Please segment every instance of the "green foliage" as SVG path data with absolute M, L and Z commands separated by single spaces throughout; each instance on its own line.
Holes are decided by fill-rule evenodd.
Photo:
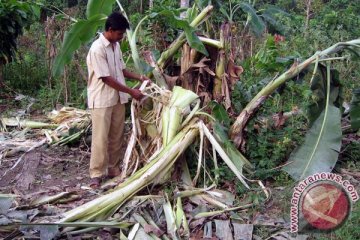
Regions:
M 33 2 L 26 2 L 10 0 L 0 1 L 0 36 L 1 34 L 0 43 L 0 64 L 2 63 L 9 62 L 14 59 L 17 46 L 16 40 L 23 32 L 23 28 L 29 27 L 32 22 L 39 16 L 39 7 Z
M 284 18 L 289 18 L 291 15 L 283 10 L 277 6 L 271 5 L 267 5 L 264 9 L 260 10 L 261 12 L 261 16 L 265 23 L 266 23 L 267 27 L 269 30 L 269 32 L 277 32 L 283 34 L 285 33 L 286 29 L 288 26 L 283 25 L 279 20 L 279 19 Z
M 159 15 L 155 18 L 153 18 L 148 21 L 146 31 L 148 32 L 145 39 L 149 42 L 148 48 L 152 49 L 156 49 L 162 51 L 166 49 L 176 38 L 178 34 L 180 34 L 179 30 L 172 25 L 168 22 L 166 16 Z M 174 11 L 178 11 L 176 6 L 159 3 L 159 4 L 154 3 L 153 8 L 148 10 L 147 13 L 149 15 L 158 13 L 164 10 Z
M 109 15 L 112 11 L 115 0 L 89 0 L 87 6 L 86 13 L 87 19 L 89 19 L 99 14 Z
M 360 23 L 360 9 L 359 4 L 354 1 L 344 0 L 339 0 L 335 1 L 330 1 L 330 3 L 325 5 L 320 13 L 316 17 L 314 23 L 318 22 L 320 21 L 324 23 L 323 26 L 328 35 L 335 31 L 340 30 L 349 34 L 354 37 L 358 37 L 360 33 L 359 27 L 355 27 Z
M 280 166 L 281 166 L 295 147 L 303 141 L 303 132 L 305 129 L 304 117 L 294 117 L 294 119 L 290 120 L 293 123 L 286 124 L 282 129 L 268 129 L 264 127 L 257 130 L 252 125 L 249 129 L 249 132 L 247 144 L 247 150 L 246 155 L 251 162 L 255 165 L 256 172 L 254 177 L 262 179 L 271 178 L 275 179 L 280 173 L 280 169 L 275 169 Z
M 245 156 L 255 166 L 255 170 L 254 178 L 264 179 L 271 178 L 275 179 L 281 173 L 279 167 L 286 161 L 292 150 L 302 143 L 308 123 L 306 117 L 302 114 L 293 116 L 286 121 L 279 129 L 273 127 L 273 123 L 272 115 L 276 113 L 290 111 L 296 108 L 306 108 L 310 99 L 308 92 L 309 88 L 305 82 L 299 83 L 293 81 L 289 81 L 281 92 L 274 93 L 264 104 L 259 110 L 256 118 L 250 120 L 247 126 L 247 140 Z
M 61 73 L 65 65 L 70 62 L 72 58 L 74 53 L 81 45 L 89 42 L 95 35 L 96 31 L 99 27 L 104 25 L 106 19 L 106 15 L 98 14 L 86 20 L 79 20 L 72 26 L 70 30 L 66 32 L 64 38 L 62 46 L 55 60 L 53 71 L 53 75 L 57 76 Z
M 263 45 L 257 53 L 254 58 L 255 67 L 259 70 L 269 73 L 281 72 L 284 71 L 285 67 L 289 66 L 293 62 L 292 60 L 296 57 L 283 57 L 282 55 L 286 48 L 286 44 L 281 41 L 277 40 L 277 36 L 268 35 L 267 39 Z
M 239 9 L 240 9 L 241 5 L 242 4 L 237 4 L 233 6 L 232 5 L 230 0 L 229 3 L 228 12 L 226 9 L 227 6 L 226 5 L 222 5 L 219 10 L 220 10 L 221 13 L 226 17 L 228 21 L 232 23 L 234 20 L 234 16 Z M 250 7 L 252 8 L 251 5 Z
M 341 116 L 340 109 L 333 105 L 333 102 L 330 96 L 331 94 L 330 86 L 331 84 L 330 67 L 328 64 L 326 74 L 326 90 L 324 89 L 326 96 L 326 100 L 324 104 L 324 109 L 316 120 L 307 134 L 305 139 L 305 143 L 299 147 L 296 151 L 293 152 L 289 158 L 289 164 L 282 168 L 291 175 L 295 180 L 301 180 L 315 173 L 331 171 L 334 167 L 338 158 L 339 153 L 341 146 L 342 131 L 341 130 Z M 339 94 L 335 94 L 335 98 L 337 98 Z
M 18 40 L 18 47 L 16 57 L 13 61 L 5 65 L 3 71 L 4 82 L 11 88 L 26 95 L 30 95 L 34 97 L 37 95 L 37 91 L 44 85 L 46 85 L 49 73 L 48 68 L 48 61 L 44 58 L 45 52 L 45 42 L 44 35 L 40 34 L 32 34 L 42 30 L 42 26 L 38 23 L 34 23 Z
M 232 23 L 237 23 L 243 25 L 244 30 L 248 28 L 259 38 L 265 31 L 267 27 L 275 30 L 279 32 L 283 32 L 283 27 L 277 19 L 280 16 L 288 18 L 289 14 L 277 7 L 272 5 L 265 5 L 261 6 L 260 10 L 257 10 L 256 7 L 251 4 L 246 2 L 242 2 L 234 4 L 234 1 L 229 0 L 229 4 L 221 4 L 219 10 L 226 19 L 228 21 Z M 238 14 L 238 10 L 242 10 L 243 14 Z
M 23 60 L 10 63 L 5 66 L 4 71 L 4 78 L 6 85 L 20 93 L 34 97 L 37 100 L 31 109 L 38 109 L 46 111 L 53 109 L 58 104 L 64 104 L 64 84 L 61 79 L 53 79 L 51 89 L 48 84 L 49 70 L 47 66 L 47 62 L 43 59 L 39 58 L 37 54 L 31 52 L 26 54 Z M 86 98 L 86 82 L 80 80 L 77 75 L 78 73 L 76 67 L 70 64 L 68 71 L 68 103 L 80 108 L 85 108 Z
M 231 120 L 223 105 L 220 104 L 214 101 L 213 101 L 209 103 L 209 106 L 211 109 L 212 116 L 221 124 L 227 128 L 231 127 L 230 126 Z
M 252 5 L 251 5 L 247 3 L 243 2 L 239 4 L 241 8 L 246 14 L 247 12 L 247 18 L 245 26 L 249 25 L 250 26 L 250 30 L 257 36 L 260 36 L 264 31 L 266 26 L 264 22 L 261 17 L 257 14 L 256 10 L 254 9 Z
M 326 81 L 326 67 L 321 64 L 319 64 L 318 74 L 316 75 L 311 83 L 312 97 L 311 95 L 313 101 L 309 104 L 308 109 L 308 116 L 311 124 L 318 118 L 321 113 L 325 108 L 326 104 L 327 88 Z M 330 76 L 330 92 L 329 103 L 333 105 L 338 108 L 341 108 L 343 100 L 342 90 L 342 86 L 339 77 L 339 72 L 332 68 Z
M 180 13 L 180 10 L 172 10 L 166 9 L 159 12 L 152 12 L 150 15 L 151 19 L 159 15 L 166 17 L 166 19 L 171 26 L 178 29 L 184 30 L 187 41 L 189 43 L 190 47 L 195 49 L 205 55 L 209 55 L 205 47 L 196 34 L 196 29 L 190 26 L 191 20 L 194 16 L 195 15 L 193 11 L 189 11 L 188 14 L 189 12 L 188 18 L 184 19 L 183 19 L 179 17 Z
M 242 81 L 238 81 L 235 85 L 234 91 L 232 93 L 232 101 L 235 112 L 239 114 L 245 105 L 249 102 L 250 102 L 253 97 L 264 87 L 271 81 L 271 78 L 265 78 L 247 87 L 247 83 L 243 83 Z
M 43 59 L 38 59 L 36 55 L 29 53 L 28 52 L 22 61 L 11 62 L 5 66 L 4 71 L 4 78 L 9 87 L 13 89 L 17 89 L 17 91 L 20 91 L 25 94 L 35 96 L 37 92 L 41 87 L 41 86 L 46 85 L 48 76 L 48 70 L 46 67 L 46 63 Z
M 58 99 L 59 99 L 61 92 L 59 92 L 56 88 L 62 89 L 61 88 L 61 86 L 57 85 L 56 84 L 55 88 L 56 89 L 48 88 L 46 85 L 42 85 L 38 90 L 36 96 L 38 100 L 34 105 L 34 109 L 40 109 L 45 111 L 49 110 L 50 111 L 56 106 L 57 100 Z
M 294 5 L 291 7 L 285 4 L 286 0 L 282 0 L 279 7 L 287 7 L 290 11 L 292 13 L 289 18 L 282 18 L 279 20 L 283 26 L 287 26 L 283 35 L 290 39 L 289 48 L 297 49 L 303 56 L 308 56 L 320 49 L 324 49 L 325 47 L 337 43 L 335 42 L 345 41 L 358 38 L 360 35 L 360 28 L 358 26 L 360 22 L 360 5 L 351 0 L 330 0 L 325 2 L 323 1 L 313 1 L 312 6 L 312 13 L 308 29 L 305 29 L 305 20 L 304 1 L 294 1 Z
M 251 101 L 254 96 L 272 80 L 271 74 L 283 72 L 291 65 L 298 54 L 288 49 L 286 40 L 281 38 L 281 36 L 276 36 L 268 35 L 265 41 L 261 46 L 255 56 L 247 59 L 242 64 L 244 69 L 244 73 L 242 77 L 242 80 L 237 82 L 232 93 L 232 102 L 236 113 L 239 113 L 246 104 Z

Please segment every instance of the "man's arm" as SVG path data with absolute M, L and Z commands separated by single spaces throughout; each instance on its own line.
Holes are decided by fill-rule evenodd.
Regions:
M 124 78 L 125 77 L 131 79 L 136 79 L 142 82 L 146 80 L 151 81 L 146 75 L 140 75 L 132 72 L 126 69 L 123 69 Z
M 130 94 L 133 98 L 137 100 L 141 100 L 144 96 L 141 92 L 140 90 L 127 87 L 127 86 L 122 84 L 118 82 L 112 77 L 110 76 L 106 76 L 108 77 L 103 77 L 101 78 L 104 83 L 118 91 Z

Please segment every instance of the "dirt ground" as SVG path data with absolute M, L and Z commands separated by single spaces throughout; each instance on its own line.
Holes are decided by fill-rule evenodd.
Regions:
M 89 175 L 88 171 L 90 154 L 88 150 L 83 150 L 73 147 L 46 147 L 41 147 L 35 151 L 25 154 L 23 158 L 15 168 L 12 168 L 22 154 L 9 158 L 3 159 L 0 168 L 0 175 L 2 176 L 0 184 L 0 191 L 3 193 L 11 193 L 23 195 L 37 193 L 41 193 L 44 189 L 62 191 L 81 190 L 81 187 L 87 185 L 89 181 Z
M 58 216 L 62 213 L 81 205 L 99 196 L 104 190 L 94 190 L 89 187 L 89 168 L 90 152 L 88 146 L 82 144 L 70 147 L 66 146 L 61 147 L 59 146 L 53 147 L 45 145 L 34 150 L 28 153 L 19 153 L 11 157 L 6 157 L 0 160 L 0 194 L 13 194 L 17 196 L 15 199 L 15 205 L 20 212 L 36 211 L 36 218 L 39 217 L 45 221 L 54 222 L 59 219 L 53 218 L 53 216 Z M 60 201 L 55 203 L 47 204 L 37 207 L 33 205 L 35 200 L 41 199 L 44 196 L 54 196 L 63 193 L 70 194 L 70 198 L 63 202 Z M 82 234 L 81 237 L 72 239 L 114 239 L 109 230 L 99 230 L 89 234 Z M 0 230 L 0 239 L 18 239 L 23 235 L 19 231 L 12 229 L 9 231 L 4 231 Z M 25 238 L 36 239 L 36 235 Z M 29 220 L 33 217 L 28 214 L 27 217 Z M 5 134 L 0 132 L 0 139 L 2 134 Z M 69 239 L 66 237 L 60 239 Z M 17 163 L 16 167 L 12 167 Z

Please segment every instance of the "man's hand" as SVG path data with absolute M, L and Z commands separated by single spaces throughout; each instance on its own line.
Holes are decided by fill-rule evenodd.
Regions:
M 152 83 L 152 80 L 145 75 L 141 75 L 140 80 L 141 82 L 148 81 L 148 85 Z
M 142 92 L 138 89 L 132 89 L 130 93 L 129 93 L 132 97 L 133 98 L 139 101 L 144 97 L 145 97 L 145 95 L 141 93 Z

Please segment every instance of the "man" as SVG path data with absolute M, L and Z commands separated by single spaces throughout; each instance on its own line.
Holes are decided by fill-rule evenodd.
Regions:
M 141 81 L 150 80 L 146 77 L 126 70 L 121 51 L 118 43 L 122 38 L 129 26 L 127 19 L 118 12 L 113 12 L 107 19 L 105 26 L 105 30 L 92 45 L 87 56 L 87 65 L 89 74 L 88 87 L 88 106 L 91 110 L 92 124 L 92 138 L 90 168 L 90 175 L 91 179 L 90 186 L 97 189 L 104 177 L 115 177 L 121 173 L 119 168 L 121 147 L 125 120 L 125 105 L 128 101 L 128 94 L 138 101 L 145 96 L 139 90 L 127 87 L 125 83 L 125 78 L 136 79 Z

